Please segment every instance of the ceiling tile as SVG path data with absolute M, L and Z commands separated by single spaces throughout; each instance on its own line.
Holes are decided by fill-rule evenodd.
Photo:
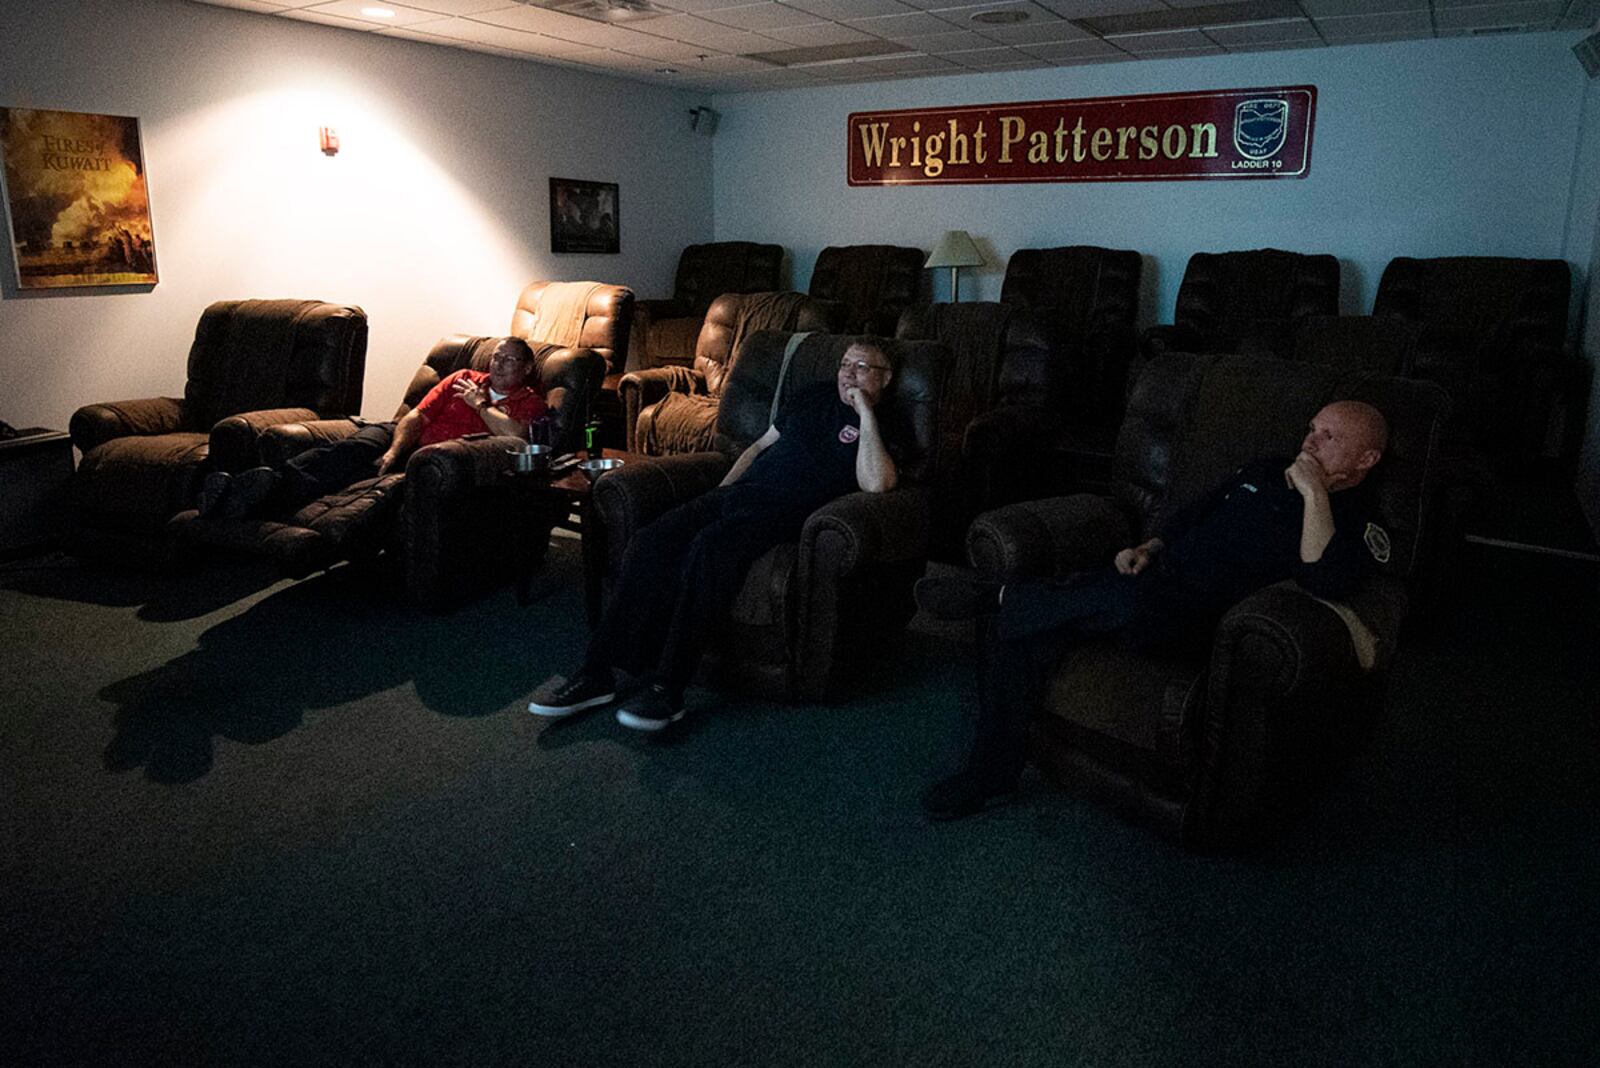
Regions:
M 1096 38 L 1091 38 L 1086 40 L 1016 45 L 1017 50 L 1041 59 L 1056 62 L 1068 59 L 1086 58 L 1100 56 L 1124 57 L 1126 54 L 1107 42 Z
M 701 17 L 724 25 L 746 30 L 762 32 L 770 29 L 810 24 L 820 21 L 817 16 L 774 2 L 767 2 L 707 11 Z
M 707 52 L 705 47 L 641 34 L 636 35 L 636 40 L 619 50 L 635 55 L 663 60 L 680 61 L 693 60 L 696 56 Z
M 506 8 L 515 5 L 507 0 L 413 0 L 406 6 L 451 16 L 472 15 L 493 10 Z M 370 4 L 376 0 L 364 0 Z
M 442 20 L 413 27 L 383 31 L 386 35 L 403 36 L 419 39 L 426 37 L 447 43 L 463 42 L 522 53 L 549 55 L 572 53 L 585 50 L 588 46 L 543 35 L 484 25 L 464 18 Z
M 1432 32 L 1432 23 L 1429 13 L 1424 11 L 1317 18 L 1314 22 L 1324 39 L 1330 41 L 1344 41 L 1363 36 L 1403 34 L 1413 36 L 1429 36 Z
M 1226 46 L 1291 42 L 1308 40 L 1321 42 L 1310 20 L 1304 19 L 1294 19 L 1280 22 L 1252 23 L 1206 27 L 1204 32 L 1210 39 Z
M 948 23 L 928 13 L 907 11 L 899 14 L 850 20 L 846 23 L 850 27 L 875 36 L 893 40 L 903 40 L 909 37 L 945 32 L 951 28 Z
M 1198 49 L 1202 51 L 1221 52 L 1219 48 L 1199 31 L 1200 30 L 1183 30 L 1113 35 L 1105 38 L 1119 48 L 1135 54 L 1143 54 L 1149 52 Z
M 442 17 L 439 13 L 417 9 L 394 3 L 379 3 L 375 0 L 333 0 L 302 9 L 304 12 L 335 16 L 352 19 L 379 27 L 403 26 L 432 21 L 439 21 Z M 382 18 L 366 14 L 367 10 L 382 10 L 392 12 L 392 17 Z
M 1163 9 L 1169 6 L 1159 0 L 1033 0 L 1038 4 L 1067 19 L 1088 18 L 1137 13 Z
M 1426 13 L 1431 9 L 1428 0 L 1300 0 L 1300 7 L 1313 18 L 1367 14 L 1383 14 L 1407 11 L 1419 11 Z
M 1564 6 L 1557 0 L 1553 3 L 1540 0 L 1540 2 L 1458 7 L 1436 7 L 1434 14 L 1435 27 L 1440 30 L 1464 28 L 1468 29 L 1517 25 L 1538 29 L 1551 29 Z
M 1037 59 L 1010 47 L 999 47 L 946 53 L 943 57 L 965 67 L 976 69 L 995 69 Z
M 785 5 L 815 14 L 821 18 L 837 21 L 903 13 L 911 9 L 897 0 L 784 0 Z
M 680 12 L 700 14 L 709 11 L 751 5 L 751 0 L 655 0 L 657 6 Z
M 995 43 L 984 37 L 970 31 L 956 30 L 946 24 L 946 32 L 908 38 L 901 42 L 916 50 L 928 53 L 939 54 L 956 51 L 992 48 Z
M 839 24 L 823 22 L 806 26 L 782 28 L 766 31 L 765 35 L 790 45 L 810 47 L 877 40 L 869 35 Z
M 278 17 L 368 32 L 384 28 L 374 21 L 353 18 L 308 10 L 290 10 L 279 11 Z
M 1048 22 L 998 26 L 975 23 L 968 24 L 973 31 L 985 37 L 998 42 L 1013 45 L 1029 43 L 1049 43 L 1089 39 L 1094 35 L 1065 20 L 1056 20 Z
M 511 6 L 480 13 L 472 17 L 472 22 L 530 32 L 536 32 L 578 39 L 575 35 L 582 34 L 586 28 L 600 26 L 604 24 L 541 8 L 525 6 Z
M 200 2 L 212 5 L 260 13 L 274 13 L 284 10 L 286 5 L 282 3 L 265 2 L 265 0 L 200 0 Z

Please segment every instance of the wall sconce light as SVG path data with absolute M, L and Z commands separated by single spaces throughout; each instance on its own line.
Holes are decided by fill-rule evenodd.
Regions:
M 330 157 L 335 156 L 339 152 L 340 144 L 339 138 L 333 128 L 328 126 L 319 127 L 320 148 L 323 154 Z
M 932 268 L 949 267 L 951 272 L 951 303 L 959 302 L 958 271 L 961 267 L 982 266 L 987 262 L 965 230 L 951 230 L 945 232 L 924 265 L 925 269 Z

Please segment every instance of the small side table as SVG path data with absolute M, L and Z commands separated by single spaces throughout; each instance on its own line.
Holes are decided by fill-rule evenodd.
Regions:
M 604 532 L 592 514 L 592 484 L 581 470 L 575 467 L 556 477 L 506 472 L 503 476 L 521 497 L 521 525 L 524 532 L 517 575 L 518 604 L 524 606 L 531 602 L 531 577 L 548 546 L 539 536 L 557 524 L 575 530 L 580 534 L 586 612 L 591 629 L 599 621 L 605 560 Z M 605 448 L 602 455 L 629 463 L 646 459 L 643 455 Z M 574 512 L 578 517 L 575 525 L 567 520 Z
M 66 488 L 75 468 L 71 438 L 67 433 L 44 428 L 22 429 L 18 437 L 0 440 L 0 558 L 14 557 L 51 544 L 60 536 L 64 521 Z

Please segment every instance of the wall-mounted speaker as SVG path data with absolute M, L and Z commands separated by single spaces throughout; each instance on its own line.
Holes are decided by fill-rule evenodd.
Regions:
M 1573 51 L 1584 68 L 1590 80 L 1600 75 L 1600 32 L 1596 32 L 1581 40 L 1573 47 Z
M 706 106 L 700 106 L 689 110 L 689 127 L 691 131 L 707 137 L 714 135 L 720 116 L 718 112 Z

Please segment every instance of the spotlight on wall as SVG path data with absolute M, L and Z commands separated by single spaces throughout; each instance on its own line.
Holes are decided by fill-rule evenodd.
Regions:
M 339 138 L 333 128 L 328 126 L 319 127 L 320 148 L 324 155 L 331 157 L 339 153 L 340 143 Z
M 718 112 L 706 106 L 700 106 L 689 110 L 689 127 L 692 132 L 696 132 L 704 136 L 712 136 L 715 132 L 720 116 Z

